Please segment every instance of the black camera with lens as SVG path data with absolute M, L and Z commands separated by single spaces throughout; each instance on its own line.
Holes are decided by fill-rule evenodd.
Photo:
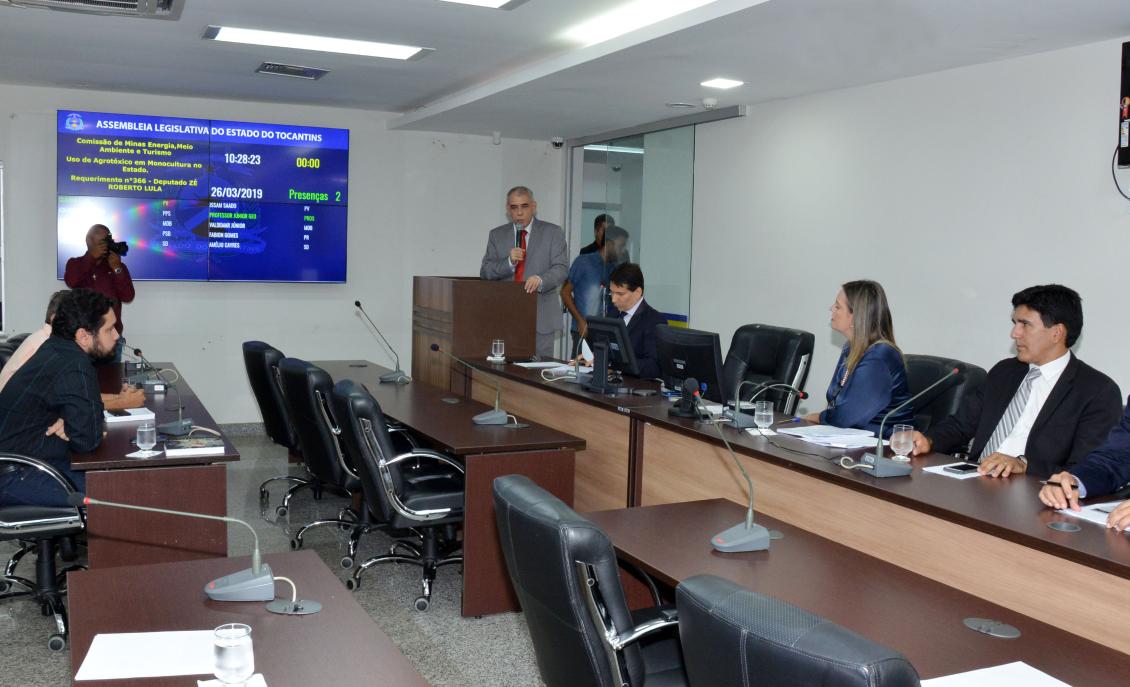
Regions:
M 121 257 L 125 257 L 128 253 L 129 247 L 127 243 L 123 241 L 115 242 L 112 236 L 108 236 L 102 240 L 109 251 L 114 253 Z

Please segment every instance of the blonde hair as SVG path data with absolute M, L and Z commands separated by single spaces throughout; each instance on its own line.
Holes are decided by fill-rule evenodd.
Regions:
M 846 361 L 846 374 L 850 375 L 870 347 L 878 343 L 885 343 L 899 350 L 895 342 L 892 319 L 885 291 L 879 283 L 869 280 L 857 280 L 842 284 L 842 288 L 849 311 L 852 315 L 852 335 L 849 342 L 849 349 Z

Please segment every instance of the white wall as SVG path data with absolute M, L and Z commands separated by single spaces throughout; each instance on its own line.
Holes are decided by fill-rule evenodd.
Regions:
M 1109 163 L 1116 143 L 1121 41 L 1112 41 L 1023 58 L 755 106 L 745 118 L 697 127 L 691 326 L 721 332 L 726 346 L 734 330 L 743 323 L 762 322 L 798 327 L 816 333 L 817 344 L 808 389 L 815 397 L 806 408 L 820 409 L 841 341 L 828 329 L 828 308 L 841 282 L 864 277 L 881 281 L 890 297 L 898 342 L 905 352 L 951 355 L 985 367 L 1014 353 L 1009 338 L 1010 295 L 1028 285 L 1059 281 L 1081 292 L 1086 326 L 1075 352 L 1130 390 L 1125 273 L 1130 265 L 1130 205 L 1113 188 Z M 1130 175 L 1120 173 L 1124 186 L 1130 187 Z
M 489 137 L 386 131 L 386 114 L 355 110 L 5 85 L 0 84 L 0 158 L 5 164 L 5 331 L 27 331 L 39 325 L 49 293 L 61 287 L 55 276 L 55 109 L 62 108 L 156 115 L 170 115 L 347 128 L 351 131 L 348 284 L 336 285 L 138 282 L 136 299 L 123 313 L 127 337 L 153 360 L 175 361 L 219 423 L 260 420 L 244 374 L 240 345 L 243 340 L 262 338 L 292 356 L 310 359 L 361 358 L 388 363 L 377 341 L 353 310 L 352 301 L 360 298 L 401 354 L 405 369 L 410 369 L 411 311 L 411 276 L 417 274 L 477 275 L 488 229 L 504 222 L 504 193 L 511 186 L 524 183 L 536 191 L 540 216 L 555 223 L 562 222 L 563 155 L 544 142 L 508 140 L 495 147 Z

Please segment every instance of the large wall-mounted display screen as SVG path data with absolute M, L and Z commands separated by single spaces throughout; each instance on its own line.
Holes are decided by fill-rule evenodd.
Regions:
M 340 129 L 59 110 L 57 125 L 58 278 L 62 278 L 67 259 L 86 252 L 85 235 L 93 224 L 106 224 L 116 241 L 124 241 L 131 247 L 124 261 L 135 280 L 170 280 L 344 282 L 346 278 L 346 235 L 349 130 Z

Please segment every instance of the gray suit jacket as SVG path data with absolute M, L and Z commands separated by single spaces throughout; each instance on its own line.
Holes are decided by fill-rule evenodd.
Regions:
M 559 331 L 563 326 L 562 307 L 558 293 L 568 274 L 568 256 L 564 233 L 560 226 L 534 218 L 527 243 L 525 277 L 538 275 L 542 280 L 537 297 L 537 332 L 542 334 Z M 515 246 L 513 224 L 507 223 L 491 230 L 480 270 L 480 278 L 495 281 L 514 280 L 514 271 L 509 262 L 509 252 Z

